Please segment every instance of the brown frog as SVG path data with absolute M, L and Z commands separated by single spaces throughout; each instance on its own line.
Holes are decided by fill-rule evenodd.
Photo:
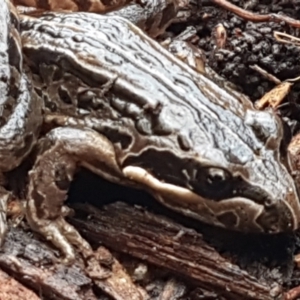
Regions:
M 45 236 L 63 252 L 66 262 L 74 259 L 74 245 L 85 255 L 93 253 L 90 246 L 64 218 L 67 210 L 63 206 L 70 183 L 79 167 L 84 167 L 112 182 L 146 190 L 164 205 L 185 215 L 220 227 L 247 232 L 275 233 L 294 230 L 299 227 L 300 213 L 298 194 L 285 159 L 279 151 L 283 133 L 281 121 L 274 113 L 255 111 L 251 102 L 219 86 L 204 75 L 196 71 L 175 57 L 131 22 L 119 16 L 105 16 L 88 13 L 46 13 L 36 18 L 22 15 L 20 25 L 21 39 L 25 65 L 29 67 L 35 92 L 45 104 L 45 122 L 55 124 L 55 128 L 39 141 L 39 154 L 29 175 L 30 179 L 27 201 L 26 216 L 31 227 Z M 5 8 L 0 7 L 0 19 L 5 19 L 7 15 Z

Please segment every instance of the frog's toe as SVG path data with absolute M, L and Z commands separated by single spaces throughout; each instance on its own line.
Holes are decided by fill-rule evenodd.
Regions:
M 72 264 L 75 260 L 75 254 L 74 247 L 76 247 L 83 256 L 83 257 L 87 258 L 93 255 L 93 251 L 91 247 L 88 242 L 83 239 L 75 228 L 71 225 L 66 222 L 62 216 L 60 216 L 53 220 L 49 219 L 42 219 L 37 217 L 35 209 L 30 209 L 30 205 L 28 205 L 26 213 L 27 219 L 30 225 L 33 230 L 38 232 L 42 235 L 55 246 L 61 251 L 64 257 L 62 261 L 67 264 Z
M 65 221 L 64 217 L 68 216 L 73 212 L 63 205 L 67 197 L 67 193 L 71 182 L 79 166 L 85 166 L 100 175 L 109 174 L 108 178 L 118 180 L 124 177 L 120 169 L 116 159 L 114 146 L 110 143 L 108 139 L 95 131 L 85 128 L 61 127 L 52 130 L 43 138 L 39 139 L 37 157 L 34 165 L 32 169 L 29 173 L 29 180 L 26 211 L 27 219 L 32 229 L 39 232 L 49 240 L 64 253 L 66 259 L 70 260 L 74 259 L 75 255 L 72 246 L 77 247 L 85 259 L 90 258 L 93 254 L 92 248 L 79 234 L 76 229 Z
M 94 254 L 92 249 L 89 243 L 84 239 L 81 236 L 75 228 L 67 222 L 65 221 L 63 217 L 59 217 L 57 221 L 56 222 L 57 226 L 60 230 L 60 232 L 65 239 L 72 245 L 76 247 L 83 256 L 83 257 L 87 259 L 91 257 Z
M 68 241 L 67 236 L 64 235 L 62 231 L 63 231 L 61 227 L 61 218 L 56 219 L 58 220 L 49 220 L 41 221 L 39 222 L 38 227 L 34 226 L 34 229 L 40 233 L 49 241 L 54 245 L 62 252 L 64 257 L 62 260 L 64 263 L 69 264 L 73 263 L 75 260 L 75 253 L 73 248 L 70 242 Z

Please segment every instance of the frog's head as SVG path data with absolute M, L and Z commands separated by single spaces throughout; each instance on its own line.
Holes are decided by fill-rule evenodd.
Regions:
M 198 129 L 202 127 L 200 131 L 196 129 L 187 132 L 188 125 L 180 131 L 181 146 L 166 150 L 155 147 L 146 147 L 138 155 L 127 158 L 124 174 L 147 189 L 159 200 L 165 205 L 188 216 L 198 219 L 204 222 L 230 229 L 247 232 L 256 232 L 275 233 L 294 230 L 299 227 L 300 210 L 297 190 L 288 170 L 289 166 L 284 162 L 280 149 L 283 133 L 281 122 L 277 116 L 271 112 L 263 112 L 247 110 L 242 118 L 231 118 L 230 122 L 226 121 L 226 117 L 218 123 L 198 123 Z M 182 139 L 183 134 L 189 138 Z

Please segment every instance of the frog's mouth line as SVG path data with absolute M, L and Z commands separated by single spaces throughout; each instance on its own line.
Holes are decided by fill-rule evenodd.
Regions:
M 287 203 L 283 201 L 278 201 L 273 207 L 265 207 L 261 204 L 255 202 L 250 199 L 242 197 L 234 197 L 217 202 L 204 198 L 185 188 L 171 184 L 162 182 L 157 179 L 144 169 L 139 167 L 132 166 L 128 166 L 123 169 L 124 175 L 130 180 L 135 182 L 150 192 L 156 199 L 169 208 L 197 220 L 221 227 L 237 231 L 253 232 L 276 233 L 295 230 L 298 226 L 297 221 L 291 209 Z

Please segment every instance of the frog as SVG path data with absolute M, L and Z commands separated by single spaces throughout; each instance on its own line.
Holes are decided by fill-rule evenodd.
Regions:
M 60 250 L 66 263 L 74 261 L 76 247 L 85 258 L 94 253 L 88 242 L 65 220 L 68 210 L 64 205 L 71 182 L 80 168 L 86 168 L 103 178 L 117 184 L 144 190 L 165 206 L 186 216 L 209 224 L 231 230 L 272 234 L 297 230 L 299 226 L 300 212 L 298 192 L 292 177 L 289 163 L 281 149 L 284 132 L 281 119 L 272 111 L 259 111 L 245 98 L 222 87 L 207 76 L 184 63 L 129 20 L 117 15 L 105 15 L 83 12 L 45 12 L 36 17 L 25 15 L 20 16 L 20 36 L 23 60 L 31 80 L 32 90 L 43 103 L 43 122 L 52 125 L 51 130 L 36 142 L 38 153 L 34 164 L 29 173 L 26 213 L 26 218 L 31 228 L 41 234 Z M 0 18 L 4 19 L 7 14 L 4 8 L 0 8 Z

